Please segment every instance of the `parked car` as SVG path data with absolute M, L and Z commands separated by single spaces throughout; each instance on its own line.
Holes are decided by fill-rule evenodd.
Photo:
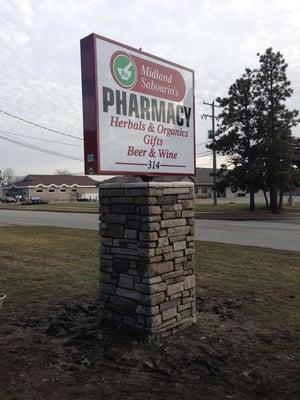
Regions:
M 14 197 L 8 196 L 4 198 L 4 202 L 9 203 L 16 203 L 17 201 Z
M 41 202 L 41 198 L 38 196 L 31 196 L 30 200 L 31 200 L 32 203 L 40 203 Z

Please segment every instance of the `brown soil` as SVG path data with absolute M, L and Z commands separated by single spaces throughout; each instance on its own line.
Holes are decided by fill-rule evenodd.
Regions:
M 117 329 L 98 322 L 96 306 L 88 301 L 69 304 L 49 304 L 45 307 L 36 306 L 30 310 L 25 308 L 10 310 L 5 304 L 0 317 L 0 400 L 125 400 L 129 399 L 182 400 L 201 399 L 205 400 L 232 399 L 246 400 L 267 399 L 273 400 L 300 399 L 300 387 L 297 383 L 297 356 L 295 348 L 297 341 L 297 332 L 263 327 L 249 319 L 242 311 L 246 304 L 259 301 L 250 290 L 246 296 L 232 299 L 198 298 L 198 322 L 192 326 L 180 331 L 175 335 L 164 338 L 156 337 L 147 339 L 127 331 L 121 325 Z

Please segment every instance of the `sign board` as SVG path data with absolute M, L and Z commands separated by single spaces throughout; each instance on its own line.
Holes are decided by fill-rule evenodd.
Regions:
M 130 175 L 195 175 L 194 71 L 190 69 L 100 36 L 93 34 L 81 40 L 81 54 L 84 136 L 85 174 Z

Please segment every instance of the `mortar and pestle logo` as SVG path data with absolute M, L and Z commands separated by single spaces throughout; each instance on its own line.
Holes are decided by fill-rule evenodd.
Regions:
M 112 73 L 114 78 L 120 86 L 128 89 L 133 87 L 136 83 L 137 79 L 137 69 L 135 63 L 131 57 L 127 54 L 122 52 L 116 52 L 113 56 L 111 60 Z

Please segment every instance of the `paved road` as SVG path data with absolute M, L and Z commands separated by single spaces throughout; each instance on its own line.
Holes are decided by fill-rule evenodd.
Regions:
M 210 220 L 196 220 L 195 236 L 197 240 L 201 240 L 226 243 L 264 247 L 286 250 L 293 250 L 300 251 L 300 224 L 294 224 L 293 222 L 285 221 L 232 221 Z
M 296 250 L 300 251 L 300 224 L 295 224 L 288 221 L 231 221 L 209 220 L 196 220 L 195 228 L 196 234 L 196 239 L 208 241 L 268 247 L 277 249 L 290 250 Z M 20 211 L 0 210 L 0 224 L 31 225 L 68 227 L 73 228 L 93 229 L 94 230 L 98 229 L 98 217 L 96 214 L 72 213 L 62 213 L 35 211 Z
M 0 224 L 28 225 L 43 226 L 51 226 L 88 229 L 98 229 L 98 214 L 76 213 L 63 213 L 57 212 L 35 211 L 26 211 L 4 210 L 0 210 Z

